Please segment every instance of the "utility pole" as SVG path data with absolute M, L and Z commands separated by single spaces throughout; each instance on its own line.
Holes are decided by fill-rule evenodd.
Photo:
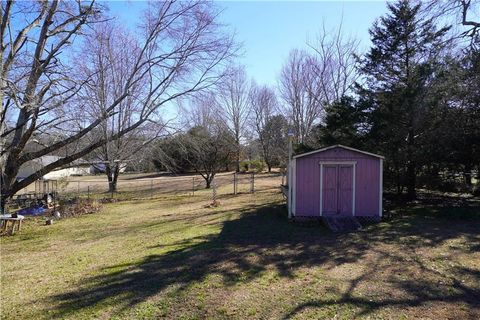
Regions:
M 291 167 L 293 148 L 292 144 L 293 142 L 294 132 L 292 128 L 289 128 L 288 131 L 287 135 L 288 137 L 288 162 L 287 169 L 288 173 L 287 180 L 287 185 L 290 185 L 290 181 L 291 177 L 290 176 L 291 171 Z
M 288 197 L 287 201 L 288 211 L 288 219 L 292 218 L 292 207 L 293 191 L 292 186 L 293 188 L 293 183 L 290 182 L 293 180 L 292 152 L 293 153 L 292 141 L 294 136 L 294 132 L 292 128 L 290 128 L 289 127 L 287 137 L 288 135 L 288 161 L 287 170 L 288 176 L 287 175 Z

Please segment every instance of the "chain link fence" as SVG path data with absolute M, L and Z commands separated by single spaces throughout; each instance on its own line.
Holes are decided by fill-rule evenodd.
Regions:
M 211 188 L 206 190 L 206 180 L 200 175 L 191 175 L 177 176 L 165 174 L 145 174 L 141 175 L 135 174 L 120 175 L 117 185 L 117 191 L 110 192 L 108 182 L 105 176 L 71 177 L 56 180 L 52 187 L 40 189 L 36 186 L 32 185 L 20 191 L 16 196 L 17 201 L 29 198 L 41 198 L 47 193 L 54 193 L 58 199 L 72 199 L 76 198 L 128 200 L 139 199 L 149 199 L 162 196 L 179 195 L 197 196 L 201 194 L 206 196 L 213 192 Z M 282 175 L 277 172 L 271 173 L 218 173 L 211 184 L 215 186 L 217 196 L 229 194 L 241 194 L 257 192 L 275 188 L 279 189 L 282 182 Z

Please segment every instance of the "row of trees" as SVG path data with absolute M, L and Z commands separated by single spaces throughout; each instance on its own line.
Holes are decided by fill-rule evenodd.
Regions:
M 274 167 L 286 167 L 288 146 L 287 133 L 290 127 L 295 133 L 295 143 L 299 146 L 313 145 L 312 134 L 314 127 L 320 123 L 324 113 L 324 107 L 340 99 L 351 91 L 357 78 L 355 53 L 360 45 L 357 39 L 344 37 L 341 27 L 334 33 L 329 33 L 324 29 L 315 42 L 309 45 L 310 51 L 293 49 L 283 68 L 276 88 L 258 84 L 253 80 L 249 80 L 243 66 L 235 66 L 228 69 L 227 76 L 217 85 L 187 102 L 188 106 L 180 107 L 180 114 L 184 119 L 182 128 L 191 128 L 187 134 L 180 134 L 166 138 L 154 147 L 153 160 L 158 168 L 172 170 L 178 172 L 197 171 L 203 175 L 207 182 L 207 188 L 217 171 L 230 169 L 230 165 L 234 165 L 238 173 L 242 159 L 259 158 L 264 161 L 269 172 Z M 194 163 L 200 158 L 189 153 L 203 151 L 208 155 L 208 148 L 189 148 L 194 139 L 199 128 L 215 137 L 220 133 L 228 143 L 220 145 L 220 139 L 218 147 L 224 147 L 222 161 L 216 165 L 200 163 Z M 216 157 L 205 156 L 201 158 L 217 161 Z
M 239 173 L 241 161 L 246 158 L 252 159 L 261 158 L 265 163 L 270 173 L 272 167 L 285 166 L 287 157 L 286 153 L 288 120 L 280 113 L 278 103 L 274 90 L 266 86 L 260 86 L 247 80 L 245 70 L 239 66 L 229 70 L 229 74 L 220 85 L 196 95 L 193 99 L 189 99 L 188 106 L 180 108 L 183 116 L 182 127 L 187 128 L 186 132 L 175 134 L 160 140 L 154 146 L 152 159 L 158 169 L 181 173 L 195 171 L 204 177 L 208 189 L 216 173 L 223 170 L 228 171 L 233 168 Z

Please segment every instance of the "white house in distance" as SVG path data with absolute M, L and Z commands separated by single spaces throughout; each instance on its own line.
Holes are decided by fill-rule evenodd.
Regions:
M 75 176 L 88 175 L 92 173 L 92 168 L 90 164 L 80 159 L 67 165 L 50 172 L 43 176 L 44 179 L 56 179 L 69 176 Z M 27 162 L 21 166 L 17 175 L 17 179 L 23 179 L 27 177 L 43 167 L 47 165 L 60 159 L 62 157 L 54 156 L 44 156 Z
M 102 161 L 100 161 L 92 163 L 92 173 L 105 173 L 106 171 L 106 164 L 101 162 Z M 123 173 L 126 171 L 127 167 L 127 163 L 125 162 L 121 162 L 119 166 L 119 173 Z M 116 160 L 115 162 L 117 162 Z

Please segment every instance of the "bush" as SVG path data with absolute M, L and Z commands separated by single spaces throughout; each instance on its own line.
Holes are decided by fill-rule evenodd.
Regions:
M 250 161 L 241 161 L 240 164 L 240 172 L 244 173 L 249 171 L 250 167 Z
M 264 171 L 264 170 L 266 166 L 265 162 L 261 160 L 253 160 L 251 161 L 250 162 L 250 171 L 258 173 Z
M 240 172 L 244 173 L 249 172 L 253 172 L 258 173 L 264 171 L 264 170 L 266 166 L 265 161 L 257 159 L 259 160 L 243 161 L 240 164 Z

